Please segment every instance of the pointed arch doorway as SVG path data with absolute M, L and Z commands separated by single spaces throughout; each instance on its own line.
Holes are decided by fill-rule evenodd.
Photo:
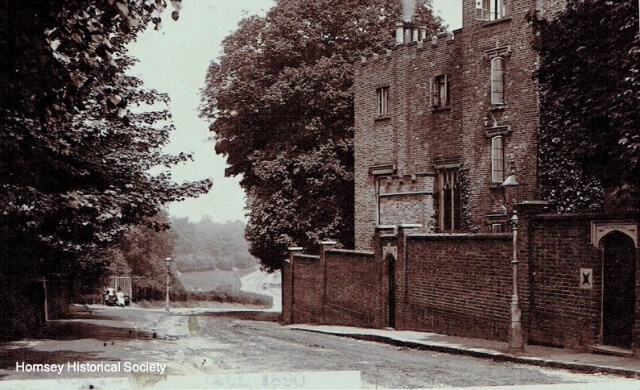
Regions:
M 600 242 L 602 249 L 602 273 L 603 277 L 602 292 L 602 342 L 605 345 L 631 350 L 633 338 L 633 328 L 635 321 L 636 287 L 636 267 L 637 255 L 634 240 L 628 235 L 618 231 L 613 231 L 603 236 Z

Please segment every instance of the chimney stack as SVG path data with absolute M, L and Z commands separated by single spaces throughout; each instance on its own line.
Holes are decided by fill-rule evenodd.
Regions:
M 419 30 L 420 30 L 420 36 L 419 40 L 426 40 L 427 38 L 427 27 L 425 26 L 421 26 Z
M 427 38 L 427 30 L 426 26 L 417 27 L 412 23 L 399 21 L 395 23 L 395 41 L 396 45 L 407 44 L 412 42 L 416 42 L 424 40 Z
M 399 21 L 395 23 L 396 31 L 396 45 L 400 45 L 400 44 L 404 43 L 404 23 L 400 21 Z

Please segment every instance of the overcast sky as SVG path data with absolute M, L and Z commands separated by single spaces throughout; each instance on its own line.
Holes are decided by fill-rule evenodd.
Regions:
M 223 38 L 233 32 L 242 18 L 249 15 L 263 15 L 275 2 L 271 0 L 245 0 L 232 2 L 220 0 L 185 1 L 178 23 L 170 20 L 171 6 L 163 15 L 164 22 L 160 31 L 148 30 L 130 48 L 130 53 L 141 61 L 131 73 L 142 78 L 146 86 L 168 94 L 171 98 L 170 106 L 176 129 L 166 150 L 171 153 L 192 152 L 195 160 L 175 168 L 171 172 L 176 181 L 212 178 L 214 183 L 210 193 L 199 198 L 171 204 L 168 209 L 171 216 L 188 217 L 196 223 L 203 215 L 209 215 L 216 222 L 241 220 L 246 222 L 244 194 L 238 183 L 238 178 L 224 178 L 225 161 L 223 157 L 215 154 L 207 123 L 198 117 L 198 107 L 200 103 L 200 90 L 204 83 L 207 68 L 212 60 L 217 59 L 221 53 L 221 42 Z M 461 0 L 433 0 L 436 14 L 443 18 L 451 30 L 461 27 Z

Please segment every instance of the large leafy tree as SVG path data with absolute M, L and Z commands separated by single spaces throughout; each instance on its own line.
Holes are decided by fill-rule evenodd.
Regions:
M 569 0 L 566 9 L 551 20 L 533 20 L 538 32 L 535 44 L 540 53 L 540 66 L 538 74 L 541 90 L 540 179 L 544 196 L 556 202 L 562 211 L 575 211 L 601 208 L 605 189 L 621 208 L 637 210 L 640 193 L 640 40 L 638 22 L 638 2 L 634 0 Z
M 224 53 L 219 62 L 211 65 L 207 78 L 202 114 L 212 121 L 211 129 L 215 134 L 217 152 L 226 156 L 229 164 L 226 175 L 242 175 L 241 184 L 247 192 L 250 217 L 246 235 L 251 244 L 251 253 L 260 259 L 267 270 L 280 269 L 288 245 L 296 244 L 311 248 L 319 239 L 336 238 L 346 246 L 353 245 L 353 64 L 363 55 L 379 52 L 393 44 L 393 24 L 403 17 L 400 2 L 381 0 L 280 0 L 265 17 L 250 17 L 241 22 L 236 32 L 224 40 Z M 440 21 L 433 17 L 426 1 L 421 1 L 416 13 L 414 23 L 426 26 L 432 33 L 440 28 Z
M 210 186 L 209 181 L 175 184 L 167 174 L 149 175 L 149 168 L 159 165 L 170 166 L 186 159 L 186 155 L 168 156 L 160 152 L 172 128 L 167 111 L 148 111 L 132 109 L 139 104 L 163 103 L 167 96 L 143 88 L 140 80 L 127 76 L 124 71 L 134 62 L 126 54 L 126 44 L 153 19 L 158 26 L 165 1 L 114 0 L 96 1 L 64 0 L 28 0 L 16 2 L 0 0 L 3 11 L 0 15 L 0 89 L 0 270 L 5 273 L 36 274 L 64 272 L 71 277 L 83 268 L 91 268 L 91 255 L 115 243 L 134 225 L 145 223 L 157 230 L 163 227 L 154 217 L 165 203 L 200 194 Z

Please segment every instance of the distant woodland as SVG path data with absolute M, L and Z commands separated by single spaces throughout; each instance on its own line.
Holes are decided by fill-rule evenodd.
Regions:
M 245 224 L 239 221 L 229 222 L 222 224 L 213 222 L 210 217 L 206 216 L 196 223 L 192 222 L 187 218 L 171 218 L 172 231 L 176 236 L 173 257 L 180 272 L 189 272 L 211 270 L 236 270 L 249 268 L 258 264 L 258 260 L 250 255 L 247 242 L 244 237 Z

